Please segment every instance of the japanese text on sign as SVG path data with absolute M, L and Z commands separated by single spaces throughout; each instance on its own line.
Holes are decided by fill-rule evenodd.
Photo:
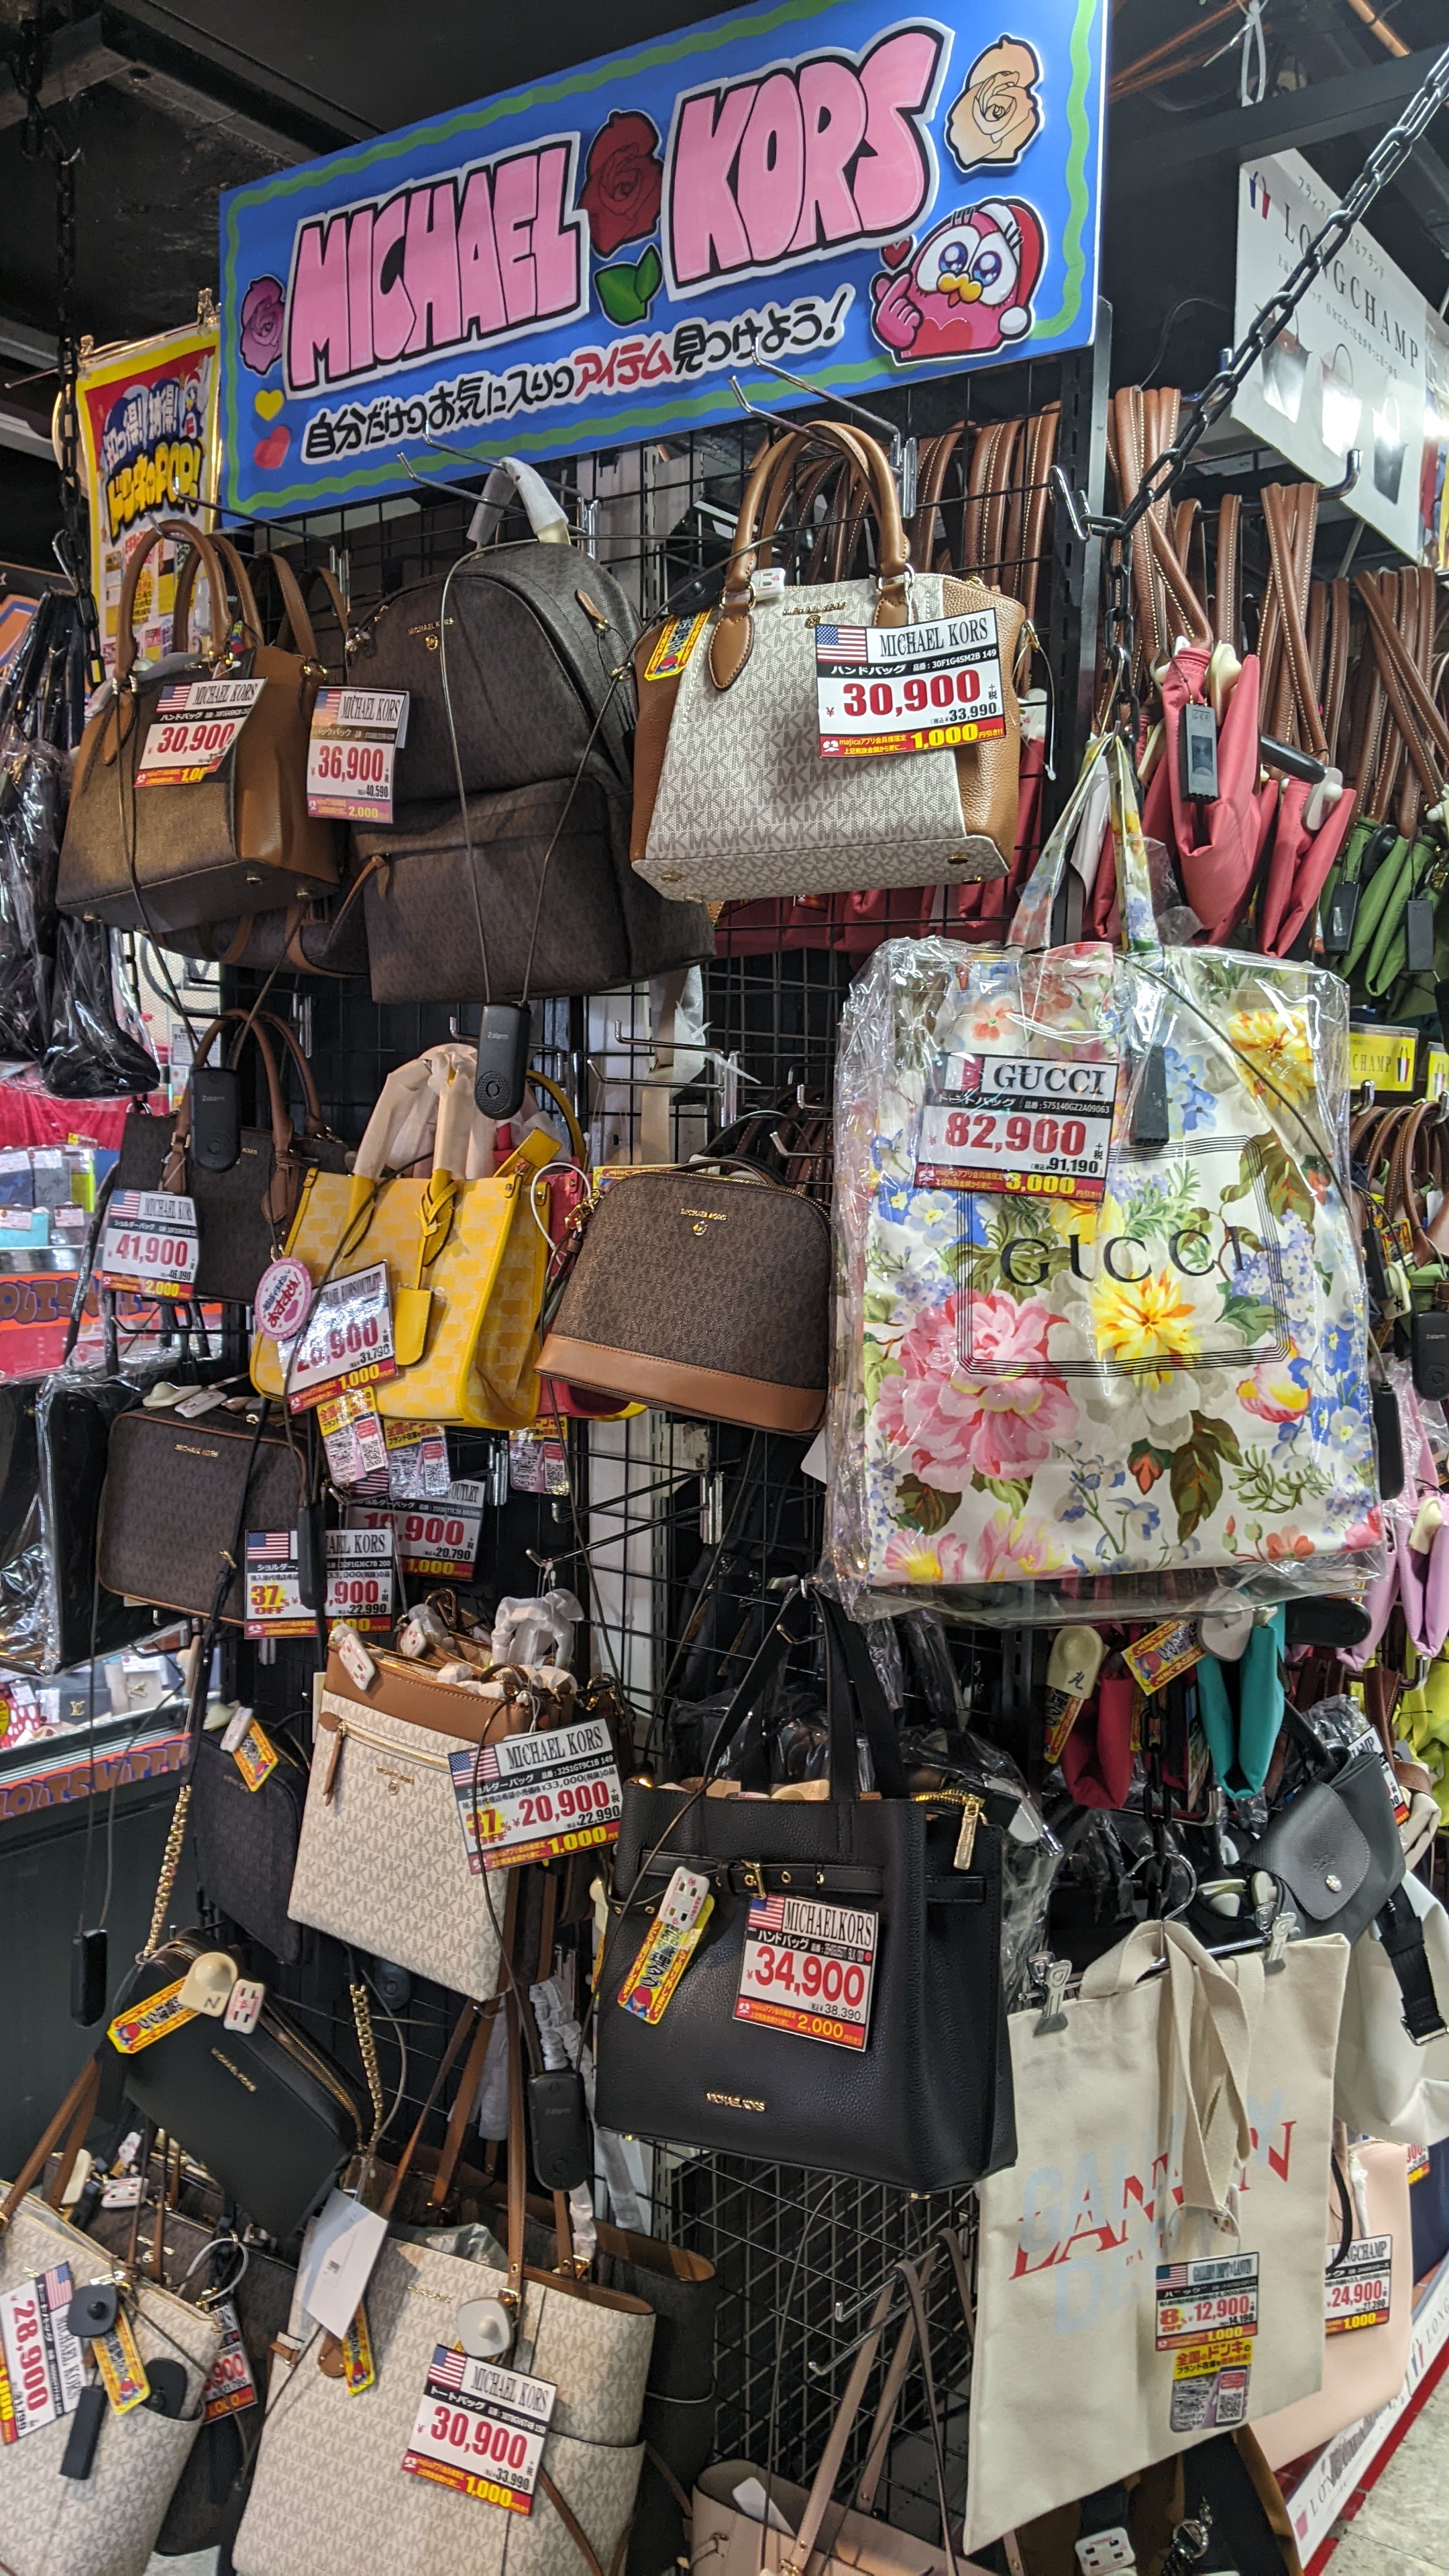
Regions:
M 393 817 L 393 778 L 396 756 L 407 735 L 408 693 L 333 686 L 319 689 L 312 719 L 308 751 L 307 796 L 309 814 L 319 817 L 390 824 Z
M 386 1631 L 393 1616 L 394 1563 L 387 1531 L 345 1529 L 327 1532 L 326 1620 L 342 1620 L 359 1631 Z M 311 1637 L 317 1617 L 300 1599 L 296 1532 L 249 1532 L 246 1541 L 246 1637 Z
M 291 1411 L 303 1411 L 345 1388 L 377 1384 L 397 1374 L 387 1266 L 380 1263 L 332 1281 L 320 1289 L 305 1327 L 293 1342 L 277 1345 Z
M 1119 1066 L 1116 1062 L 1078 1062 L 1072 1059 L 966 1055 L 944 1059 L 923 1107 L 915 1186 L 995 1194 L 1024 1193 L 1100 1202 L 1104 1194 Z
M 101 1286 L 135 1290 L 148 1295 L 178 1299 L 186 1295 L 196 1279 L 199 1260 L 199 1242 L 194 1201 L 188 1196 L 164 1192 L 116 1191 L 109 1207 L 95 1277 Z

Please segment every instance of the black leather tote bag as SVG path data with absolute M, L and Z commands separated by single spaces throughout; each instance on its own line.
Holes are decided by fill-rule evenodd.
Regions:
M 276 1770 L 254 1791 L 216 1734 L 202 1734 L 197 1743 L 188 1820 L 194 1837 L 198 1884 L 208 1904 L 288 1966 L 301 1959 L 305 1928 L 288 1916 L 287 1905 L 296 1862 L 308 1775 L 287 1741 L 274 1727 L 269 1736 L 280 1757 Z
M 597 2116 L 602 2125 L 721 2152 L 827 2170 L 923 2193 L 969 2183 L 1014 2159 L 1000 1964 L 1001 1858 L 997 1832 L 980 1822 L 961 1867 L 962 1806 L 909 1796 L 889 1712 L 862 1635 L 832 1601 L 806 1593 L 791 1601 L 754 1659 L 718 1732 L 706 1779 L 741 1721 L 749 1720 L 735 1766 L 744 1789 L 768 1789 L 768 1755 L 755 1703 L 788 1648 L 808 1634 L 810 1601 L 825 1627 L 830 1796 L 805 1802 L 627 1785 L 599 1992 Z M 811 1932 L 810 1918 L 791 1911 L 799 1900 L 870 1917 L 875 1959 L 865 2046 L 736 2016 L 752 1906 L 758 1938 Z M 677 1865 L 708 1876 L 714 1904 L 701 1941 L 656 2025 L 620 2004 L 656 1907 Z M 878 1794 L 861 1794 L 856 1735 L 865 1736 Z M 829 2027 L 825 2007 L 810 2017 Z

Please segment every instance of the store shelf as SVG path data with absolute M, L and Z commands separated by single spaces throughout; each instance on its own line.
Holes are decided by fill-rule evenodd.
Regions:
M 1448 2256 L 1422 2286 L 1415 2301 L 1409 2362 L 1401 2389 L 1388 2404 L 1348 2428 L 1323 2448 L 1286 2498 L 1294 2535 L 1306 2576 L 1317 2576 L 1330 2563 L 1335 2543 L 1334 2524 L 1356 2512 L 1440 2378 L 1449 2359 L 1449 2260 Z

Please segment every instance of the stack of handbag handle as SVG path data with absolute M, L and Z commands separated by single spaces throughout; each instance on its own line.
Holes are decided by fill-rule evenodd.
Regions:
M 909 527 L 911 560 L 918 569 L 974 574 L 1022 601 L 1029 621 L 1034 619 L 1051 502 L 1050 475 L 1058 437 L 1061 406 L 1051 403 L 1032 416 L 979 426 L 972 434 L 963 422 L 921 443 L 918 465 L 916 508 Z M 948 532 L 947 510 L 960 506 L 960 542 L 953 555 Z M 947 489 L 954 468 L 962 486 L 958 503 L 947 502 Z

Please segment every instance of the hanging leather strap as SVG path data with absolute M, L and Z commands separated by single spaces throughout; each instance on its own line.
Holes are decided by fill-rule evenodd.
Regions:
M 447 2076 L 467 2040 L 471 2039 L 477 2021 L 485 2008 L 475 2000 L 465 2006 L 456 2023 L 414 2127 L 404 2147 L 381 2205 L 379 2214 L 390 2219 L 396 2208 L 429 2117 Z
M 96 2112 L 101 2075 L 98 2055 L 91 2055 L 80 2070 L 59 2107 L 0 2204 L 0 2236 L 8 2228 L 27 2194 L 35 2187 L 51 2154 L 59 2147 L 60 2155 L 56 2171 L 43 2197 L 54 2211 L 60 2211 L 65 2184 Z
M 1422 1923 L 1401 1884 L 1386 1901 L 1375 1918 L 1384 1951 L 1400 1988 L 1404 2027 L 1416 2045 L 1422 2047 L 1445 2031 L 1425 1944 Z
M 461 2073 L 437 2168 L 427 2196 L 429 2208 L 442 2208 L 450 2194 L 497 2017 L 506 1991 L 506 1971 L 501 1960 L 493 1998 L 481 2007 Z M 519 1871 L 509 1871 L 502 1940 L 505 1946 L 511 1945 L 517 1910 Z

